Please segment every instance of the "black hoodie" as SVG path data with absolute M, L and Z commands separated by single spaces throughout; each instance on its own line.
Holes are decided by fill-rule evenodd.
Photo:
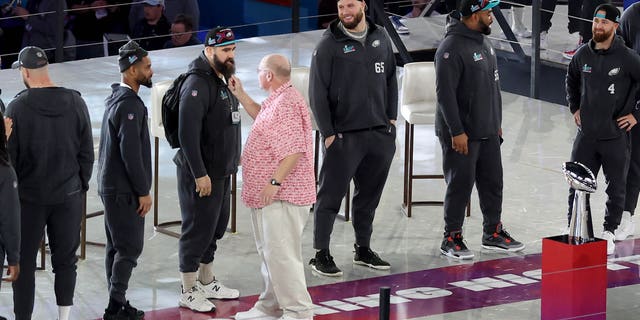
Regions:
M 495 51 L 490 43 L 482 33 L 470 29 L 458 19 L 459 14 L 455 11 L 448 16 L 445 38 L 439 46 L 435 56 L 437 105 L 436 120 L 436 135 L 441 136 L 446 135 L 455 136 L 466 133 L 470 140 L 477 140 L 498 135 L 501 127 L 502 113 L 502 103 Z
M 0 261 L 4 262 L 5 253 L 10 266 L 14 266 L 18 264 L 20 259 L 20 206 L 17 187 L 17 178 L 15 172 L 11 166 L 0 164 L 0 203 L 3 207 L 0 211 Z
M 616 119 L 633 112 L 636 119 L 640 119 L 640 114 L 635 110 L 637 90 L 640 86 L 640 56 L 630 49 L 626 47 L 621 37 L 615 36 L 610 48 L 606 50 L 596 50 L 593 39 L 578 49 L 569 65 L 566 78 L 567 101 L 572 114 L 580 110 L 581 125 L 580 132 L 588 137 L 602 140 L 616 138 L 626 130 L 618 127 Z
M 240 160 L 241 136 L 240 123 L 232 124 L 232 112 L 238 110 L 239 103 L 237 99 L 231 92 L 226 83 L 218 76 L 210 65 L 203 51 L 199 57 L 192 61 L 189 66 L 189 71 L 197 72 L 190 75 L 186 78 L 181 88 L 179 110 L 179 138 L 181 148 L 173 159 L 177 166 L 188 166 L 196 179 L 208 174 L 210 178 L 222 178 L 237 172 L 237 167 Z
M 91 123 L 86 104 L 77 91 L 59 87 L 25 89 L 7 106 L 7 116 L 13 119 L 13 131 L 8 144 L 9 151 L 19 182 L 19 193 L 21 201 L 48 205 L 64 203 L 70 196 L 87 191 L 92 171 L 94 155 Z
M 625 10 L 622 15 L 619 22 L 619 30 L 620 34 L 628 47 L 633 49 L 640 54 L 640 3 L 634 3 Z
M 103 119 L 100 139 L 98 172 L 97 176 L 98 182 L 98 194 L 103 195 L 133 194 L 138 197 L 148 195 L 151 185 L 151 157 L 147 110 L 143 102 L 132 89 L 113 83 L 111 95 L 105 99 L 106 108 Z
M 345 35 L 338 26 L 338 20 L 333 21 L 324 33 L 313 54 L 310 69 L 309 89 L 310 105 L 321 133 L 326 137 L 342 132 L 389 125 L 389 120 L 396 120 L 398 93 L 395 60 L 391 44 L 384 29 L 367 18 L 368 28 L 365 45 Z

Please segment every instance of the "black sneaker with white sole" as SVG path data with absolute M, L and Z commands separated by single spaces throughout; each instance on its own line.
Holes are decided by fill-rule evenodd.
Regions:
M 335 277 L 342 276 L 342 271 L 338 268 L 333 260 L 333 258 L 330 254 L 329 249 L 323 249 L 318 251 L 317 250 L 315 257 L 311 259 L 309 263 L 311 266 L 312 270 L 322 275 L 327 276 Z
M 374 269 L 381 270 L 390 270 L 390 264 L 379 257 L 378 254 L 373 251 L 368 247 L 361 247 L 354 243 L 355 252 L 353 260 L 354 264 L 366 266 Z
M 502 228 L 502 223 L 498 223 L 494 232 L 490 233 L 484 232 L 482 240 L 482 248 L 490 250 L 508 252 L 515 252 L 523 250 L 526 246 L 520 242 L 515 240 L 507 231 Z
M 453 231 L 446 234 L 442 242 L 440 249 L 441 253 L 446 256 L 457 259 L 473 259 L 474 255 L 467 247 L 463 239 L 462 235 L 462 231 Z

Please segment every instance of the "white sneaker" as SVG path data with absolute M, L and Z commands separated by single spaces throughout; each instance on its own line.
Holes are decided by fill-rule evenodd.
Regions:
M 229 288 L 225 286 L 219 281 L 215 280 L 210 283 L 206 285 L 199 281 L 196 282 L 196 286 L 199 291 L 202 292 L 207 299 L 237 299 L 239 296 L 239 290 Z
M 182 293 L 182 294 L 179 300 L 179 306 L 181 307 L 188 308 L 194 311 L 201 312 L 210 312 L 215 310 L 215 305 L 207 299 L 203 293 L 196 287 L 192 287 L 189 291 Z
M 313 317 L 305 318 L 296 318 L 286 315 L 284 315 L 277 320 L 313 320 Z
M 277 320 L 278 318 L 274 316 L 268 314 L 254 307 L 253 307 L 247 311 L 241 312 L 236 313 L 234 317 L 237 320 Z
M 607 255 L 611 255 L 614 254 L 615 250 L 615 245 L 614 241 L 615 237 L 610 231 L 603 231 L 601 238 L 607 241 Z
M 635 231 L 635 225 L 633 221 L 633 217 L 629 211 L 624 211 L 622 217 L 620 224 L 615 232 L 615 240 L 620 241 L 624 240 L 629 237 L 634 235 Z

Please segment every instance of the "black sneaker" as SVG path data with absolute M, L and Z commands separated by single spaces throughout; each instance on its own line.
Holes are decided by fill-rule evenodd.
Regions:
M 117 319 L 128 320 L 139 320 L 144 319 L 144 312 L 135 308 L 130 305 L 129 301 L 127 301 L 125 305 L 123 307 L 118 313 L 119 318 Z
M 123 305 L 119 302 L 111 298 L 110 297 L 109 303 L 103 315 L 103 319 L 106 320 L 115 320 L 119 319 L 118 316 L 119 311 L 121 310 Z
M 311 266 L 312 270 L 322 275 L 335 277 L 342 276 L 342 271 L 338 268 L 333 260 L 333 258 L 330 254 L 329 249 L 323 249 L 316 252 L 315 258 L 312 258 L 309 263 Z
M 461 231 L 454 231 L 445 236 L 442 242 L 440 250 L 442 254 L 452 258 L 459 259 L 473 259 L 474 255 L 467 247 L 463 239 Z
M 524 249 L 525 245 L 517 241 L 511 237 L 507 231 L 502 228 L 502 224 L 500 222 L 496 227 L 496 231 L 490 234 L 484 232 L 482 240 L 482 247 L 486 249 L 498 251 L 509 252 L 516 252 Z
M 355 253 L 353 263 L 355 264 L 367 266 L 374 269 L 381 270 L 390 270 L 390 264 L 382 259 L 373 251 L 368 247 L 361 247 L 354 243 Z

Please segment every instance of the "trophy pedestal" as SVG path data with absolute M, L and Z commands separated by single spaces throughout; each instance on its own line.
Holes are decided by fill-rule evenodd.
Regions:
M 606 240 L 596 239 L 592 242 L 576 245 L 569 244 L 567 235 L 543 238 L 542 252 L 541 315 L 541 319 L 556 319 L 565 318 L 588 319 L 606 319 L 607 261 Z

